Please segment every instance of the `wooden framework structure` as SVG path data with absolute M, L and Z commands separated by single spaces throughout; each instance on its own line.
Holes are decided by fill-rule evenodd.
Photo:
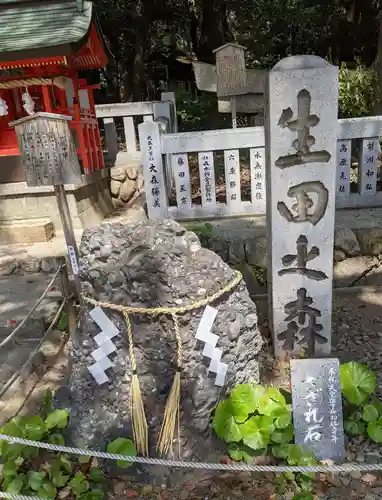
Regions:
M 84 75 L 91 70 L 97 70 L 107 65 L 108 54 L 92 3 L 84 0 L 0 0 L 0 96 L 8 106 L 8 114 L 0 117 L 0 157 L 20 155 L 15 131 L 9 126 L 9 122 L 28 116 L 23 104 L 22 95 L 28 92 L 33 100 L 36 112 L 45 112 L 62 114 L 72 116 L 71 127 L 83 173 L 88 174 L 95 170 L 104 168 L 104 163 L 93 94 L 98 85 L 90 85 Z

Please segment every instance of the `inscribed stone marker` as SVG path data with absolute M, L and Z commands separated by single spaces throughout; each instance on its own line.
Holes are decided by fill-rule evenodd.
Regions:
M 265 175 L 265 148 L 250 148 L 250 159 L 251 181 L 251 200 L 252 204 L 255 208 L 256 212 L 261 213 L 266 212 L 265 203 L 266 198 Z
M 337 192 L 337 196 L 342 198 L 350 196 L 350 183 L 351 161 L 351 140 L 337 140 L 337 182 L 336 186 Z
M 303 360 L 290 360 L 293 408 L 293 420 L 296 444 L 313 453 L 317 459 L 322 460 L 329 459 L 335 461 L 341 461 L 344 457 L 344 436 L 341 392 L 339 376 L 339 359 L 307 359 Z
M 241 205 L 240 175 L 240 165 L 239 150 L 224 150 L 224 157 L 225 171 L 226 189 L 227 205 L 231 213 L 235 211 L 240 209 Z
M 362 142 L 360 156 L 359 175 L 360 195 L 376 195 L 377 169 L 379 162 L 379 138 L 362 139 Z
M 198 155 L 199 170 L 202 202 L 202 206 L 210 206 L 214 207 L 216 204 L 216 195 L 215 180 L 214 161 L 213 152 L 199 152 Z
M 317 56 L 293 56 L 278 63 L 269 74 L 266 116 L 266 134 L 267 214 L 270 231 L 269 251 L 272 289 L 270 303 L 270 314 L 276 355 L 282 355 L 286 351 L 299 352 L 302 348 L 310 355 L 317 353 L 329 353 L 331 348 L 331 326 L 333 247 L 337 149 L 338 69 Z
M 179 154 L 171 155 L 171 164 L 172 170 L 175 180 L 176 194 L 178 209 L 181 210 L 189 210 L 191 207 L 191 188 L 189 166 L 188 161 L 188 157 L 187 152 L 183 154 Z
M 145 184 L 147 207 L 149 218 L 156 219 L 165 218 L 167 215 L 167 201 L 165 187 L 161 147 L 159 129 L 157 122 L 143 122 L 138 126 L 139 134 L 139 138 L 142 154 L 142 161 Z

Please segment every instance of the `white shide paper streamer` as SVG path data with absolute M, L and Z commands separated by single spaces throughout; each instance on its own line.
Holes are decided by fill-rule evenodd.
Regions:
M 215 385 L 224 387 L 226 374 L 228 369 L 228 365 L 221 362 L 222 350 L 216 347 L 219 337 L 211 332 L 211 330 L 217 314 L 218 310 L 208 305 L 207 305 L 204 311 L 195 336 L 199 340 L 205 342 L 205 344 L 202 355 L 211 360 L 208 370 L 216 374 Z
M 105 372 L 109 368 L 114 366 L 108 356 L 117 350 L 111 339 L 120 334 L 118 329 L 107 316 L 100 307 L 95 307 L 89 314 L 95 323 L 100 327 L 101 332 L 93 338 L 99 347 L 91 353 L 91 354 L 95 361 L 92 365 L 88 366 L 88 369 L 98 384 L 101 385 L 109 381 L 109 379 Z

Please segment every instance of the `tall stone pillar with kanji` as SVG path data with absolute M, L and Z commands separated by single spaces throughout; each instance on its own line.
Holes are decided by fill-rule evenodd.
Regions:
M 338 69 L 317 56 L 292 56 L 281 61 L 269 72 L 265 126 L 266 134 L 267 209 L 269 235 L 270 326 L 273 334 L 275 354 L 281 357 L 288 353 L 313 355 L 331 353 L 332 289 L 334 221 L 335 205 L 338 90 Z

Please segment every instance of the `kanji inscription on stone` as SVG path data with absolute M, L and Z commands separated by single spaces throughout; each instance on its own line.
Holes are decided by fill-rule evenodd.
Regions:
M 256 207 L 256 213 L 266 213 L 266 190 L 265 167 L 265 148 L 251 148 L 250 151 L 251 186 L 251 201 L 253 206 Z
M 239 150 L 225 150 L 224 153 L 225 175 L 226 183 L 226 189 L 227 205 L 232 213 L 233 212 L 240 209 L 241 205 L 240 175 L 240 167 Z
M 313 354 L 329 353 L 331 348 L 331 324 L 334 222 L 336 183 L 337 151 L 338 69 L 317 56 L 294 56 L 283 60 L 270 71 L 267 93 L 266 124 L 266 156 L 267 226 L 269 230 L 269 252 L 271 267 L 270 317 L 276 356 L 286 355 L 286 351 L 296 353 L 303 351 Z
M 167 197 L 165 188 L 163 166 L 158 123 L 148 121 L 140 124 L 138 128 L 142 154 L 142 161 L 145 184 L 146 197 L 148 214 L 151 219 L 159 219 L 167 216 Z
M 359 176 L 360 195 L 365 196 L 376 195 L 377 176 L 377 172 L 379 161 L 379 137 L 375 138 L 363 139 L 362 142 L 360 155 Z
M 310 114 L 311 108 L 311 94 L 306 89 L 302 89 L 297 96 L 298 115 L 294 120 L 294 114 L 291 108 L 284 109 L 279 120 L 279 126 L 282 128 L 287 128 L 291 131 L 297 133 L 297 138 L 293 141 L 292 146 L 296 151 L 295 153 L 279 157 L 274 164 L 280 168 L 284 168 L 307 163 L 316 163 L 329 162 L 331 157 L 330 153 L 324 150 L 320 151 L 314 151 L 310 149 L 316 144 L 315 137 L 310 132 L 312 127 L 316 127 L 321 119 L 316 115 Z
M 203 206 L 212 206 L 212 207 L 216 205 L 216 193 L 215 180 L 214 159 L 213 152 L 199 152 L 198 155 L 199 170 L 201 191 L 202 203 Z
M 318 460 L 332 460 L 336 462 L 341 462 L 345 455 L 341 391 L 339 376 L 339 359 L 304 359 L 304 360 L 290 360 L 291 372 L 292 395 L 293 409 L 293 420 L 296 444 L 313 453 Z
M 188 155 L 185 153 L 181 154 L 176 154 L 171 156 L 171 163 L 175 182 L 178 210 L 186 210 L 191 208 L 191 189 L 189 169 L 188 160 Z
M 289 222 L 309 222 L 313 225 L 315 225 L 322 219 L 325 214 L 328 202 L 328 191 L 322 182 L 318 181 L 312 181 L 298 184 L 289 188 L 287 196 L 295 199 L 295 204 L 292 205 L 292 210 L 289 209 L 285 202 L 277 202 L 277 209 L 282 216 Z M 310 194 L 314 192 L 317 196 L 315 204 Z
M 286 330 L 278 334 L 277 339 L 283 342 L 283 347 L 285 351 L 294 351 L 297 344 L 305 350 L 307 355 L 311 356 L 315 354 L 316 350 L 316 344 L 325 345 L 329 340 L 321 334 L 323 327 L 319 322 L 321 315 L 320 310 L 311 306 L 313 302 L 312 298 L 307 296 L 307 290 L 301 287 L 297 292 L 297 299 L 286 304 L 284 308 L 285 314 L 285 321 L 287 324 Z
M 300 274 L 317 281 L 327 279 L 326 275 L 323 271 L 306 267 L 308 262 L 319 257 L 320 252 L 318 247 L 314 246 L 308 251 L 308 240 L 306 236 L 300 235 L 296 242 L 296 254 L 287 254 L 282 259 L 282 265 L 285 267 L 278 272 L 279 276 L 283 276 L 287 274 Z
M 351 162 L 351 140 L 338 140 L 337 143 L 337 172 L 336 189 L 336 193 L 339 198 L 348 197 L 350 194 L 350 184 Z

